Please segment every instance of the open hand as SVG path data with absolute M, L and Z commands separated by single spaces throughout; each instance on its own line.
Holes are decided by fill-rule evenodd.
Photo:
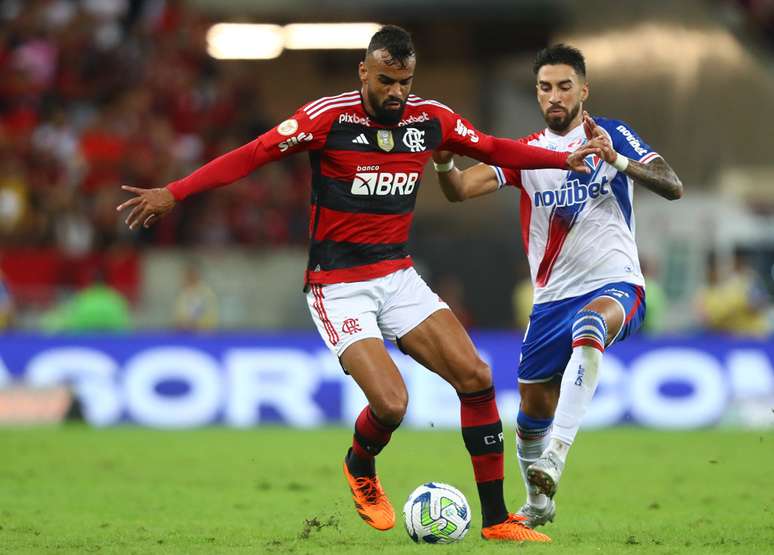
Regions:
M 165 188 L 159 188 L 145 189 L 127 186 L 121 186 L 123 190 L 128 191 L 136 195 L 118 206 L 117 211 L 121 211 L 132 206 L 132 209 L 124 222 L 132 229 L 142 225 L 147 228 L 153 223 L 172 209 L 176 202 L 171 192 Z

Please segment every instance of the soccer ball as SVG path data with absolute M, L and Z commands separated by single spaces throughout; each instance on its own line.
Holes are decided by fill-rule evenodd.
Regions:
M 408 497 L 403 510 L 406 531 L 415 543 L 452 543 L 462 540 L 470 529 L 471 519 L 469 507 L 465 496 L 457 489 L 446 484 L 429 482 L 419 486 Z

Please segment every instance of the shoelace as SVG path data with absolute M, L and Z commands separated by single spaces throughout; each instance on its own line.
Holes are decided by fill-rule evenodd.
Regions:
M 356 484 L 357 490 L 363 495 L 369 504 L 375 504 L 380 495 L 380 491 L 374 479 L 368 478 L 356 478 Z

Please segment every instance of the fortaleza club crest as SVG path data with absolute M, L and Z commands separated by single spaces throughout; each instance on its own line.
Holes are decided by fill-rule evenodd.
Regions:
M 387 129 L 381 129 L 377 131 L 377 143 L 380 148 L 386 152 L 390 152 L 394 147 L 394 142 L 391 130 Z

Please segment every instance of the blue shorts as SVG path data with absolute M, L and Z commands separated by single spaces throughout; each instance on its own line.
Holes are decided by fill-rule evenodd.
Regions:
M 624 324 L 613 342 L 623 340 L 637 330 L 643 322 L 645 314 L 645 292 L 643 287 L 624 282 L 610 284 L 580 296 L 534 305 L 522 346 L 518 372 L 519 383 L 535 383 L 546 382 L 563 373 L 572 353 L 572 328 L 577 312 L 596 298 L 603 296 L 612 298 L 621 304 L 625 315 Z

